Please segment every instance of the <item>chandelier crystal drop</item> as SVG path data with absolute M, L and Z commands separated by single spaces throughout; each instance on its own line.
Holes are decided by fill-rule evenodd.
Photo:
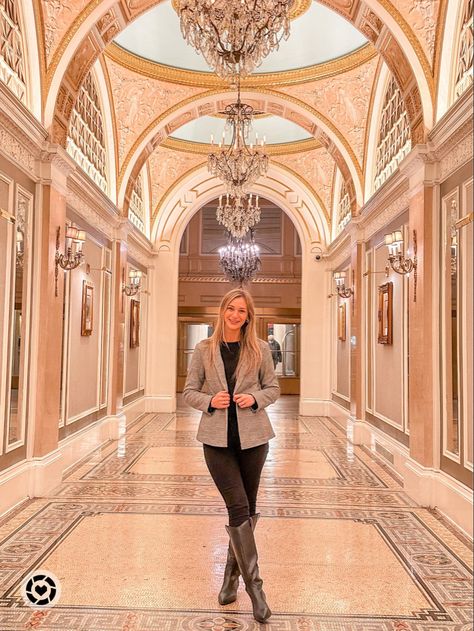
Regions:
M 228 241 L 227 245 L 219 249 L 220 261 L 220 265 L 227 279 L 233 282 L 239 282 L 240 286 L 254 278 L 261 266 L 261 261 L 259 255 L 259 249 L 254 240 L 254 231 L 250 230 L 248 238 L 236 238 L 228 234 Z
M 278 48 L 281 40 L 289 38 L 290 28 L 290 11 L 294 0 L 177 0 L 176 5 L 180 19 L 181 31 L 185 40 L 201 54 L 212 69 L 222 78 L 229 79 L 237 75 L 245 76 L 251 73 L 269 53 Z
M 258 178 L 267 172 L 269 162 L 268 155 L 264 152 L 265 144 L 265 137 L 259 141 L 257 134 L 255 138 L 255 143 L 248 144 L 248 138 L 253 116 L 257 113 L 250 105 L 241 102 L 239 84 L 237 101 L 227 106 L 222 113 L 226 115 L 226 126 L 217 151 L 212 151 L 208 156 L 208 169 L 211 174 L 225 183 L 228 191 L 231 195 L 238 198 L 244 196 L 250 186 L 255 183 Z M 229 129 L 231 133 L 230 145 L 225 146 L 225 134 Z M 211 136 L 211 145 L 214 146 L 214 138 Z
M 225 197 L 221 195 L 219 198 L 219 203 L 216 213 L 216 220 L 223 225 L 233 238 L 241 238 L 254 226 L 260 221 L 261 214 L 259 204 L 259 196 L 250 194 L 248 198 L 242 197 L 234 197 L 227 194 Z

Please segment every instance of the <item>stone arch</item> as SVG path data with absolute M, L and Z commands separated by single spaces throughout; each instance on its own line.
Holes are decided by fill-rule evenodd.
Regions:
M 21 0 L 19 2 L 24 30 L 23 37 L 24 44 L 27 61 L 27 66 L 26 70 L 28 78 L 27 88 L 29 108 L 35 117 L 41 121 L 42 113 L 42 99 L 41 95 L 42 85 L 42 80 L 40 66 L 40 60 L 35 15 L 32 1 L 26 0 Z
M 394 6 L 379 0 L 366 0 L 362 3 L 351 0 L 323 0 L 324 4 L 342 15 L 367 37 L 374 45 L 396 77 L 406 103 L 410 122 L 413 143 L 424 142 L 426 129 L 430 129 L 433 123 L 433 80 L 428 62 L 415 35 L 409 37 L 406 32 L 408 26 Z M 102 2 L 92 9 L 87 6 L 65 35 L 59 47 L 62 52 L 61 58 L 53 65 L 47 81 L 48 90 L 44 120 L 54 142 L 64 145 L 68 119 L 78 90 L 87 72 L 97 57 L 117 34 L 131 21 L 156 4 L 158 0 L 122 0 L 112 5 L 108 2 Z
M 326 216 L 317 199 L 301 180 L 280 166 L 272 164 L 266 178 L 262 178 L 252 187 L 252 191 L 266 197 L 284 209 L 292 219 L 304 249 L 309 252 L 315 249 L 322 250 L 330 243 L 330 226 Z M 188 176 L 181 180 L 168 192 L 163 201 L 151 227 L 151 240 L 158 251 L 173 251 L 178 243 L 190 218 L 189 213 L 193 207 L 195 212 L 206 203 L 226 192 L 225 186 L 217 179 L 209 175 L 205 166 L 201 166 L 192 171 Z
M 333 158 L 347 183 L 350 194 L 353 214 L 363 205 L 362 170 L 347 140 L 326 117 L 300 100 L 269 90 L 254 91 L 245 88 L 242 92 L 242 98 L 259 110 L 274 114 L 298 123 L 317 139 L 327 150 Z M 220 91 L 210 91 L 188 99 L 181 104 L 164 113 L 142 133 L 123 163 L 119 179 L 118 205 L 126 215 L 130 196 L 135 180 L 143 165 L 154 150 L 174 131 L 184 124 L 201 116 L 219 112 L 224 108 L 226 103 L 232 100 L 228 93 Z

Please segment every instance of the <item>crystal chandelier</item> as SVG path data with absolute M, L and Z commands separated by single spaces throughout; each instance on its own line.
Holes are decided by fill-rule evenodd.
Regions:
M 176 4 L 183 36 L 189 44 L 193 46 L 220 77 L 228 79 L 238 74 L 245 76 L 251 73 L 271 51 L 278 49 L 280 41 L 289 37 L 290 27 L 290 11 L 294 0 L 177 0 Z
M 237 238 L 241 238 L 254 226 L 260 221 L 260 217 L 259 196 L 250 194 L 247 199 L 243 197 L 233 197 L 226 194 L 224 202 L 222 194 L 219 198 L 219 204 L 217 208 L 216 215 L 217 221 L 223 225 L 231 236 Z
M 239 83 L 237 102 L 228 105 L 222 113 L 226 115 L 226 126 L 217 152 L 212 151 L 208 156 L 208 169 L 211 174 L 219 178 L 226 184 L 228 192 L 235 197 L 242 197 L 248 188 L 261 176 L 267 172 L 269 162 L 268 155 L 264 153 L 265 137 L 259 143 L 257 134 L 255 147 L 253 143 L 247 144 L 249 132 L 253 115 L 257 113 L 250 105 L 241 102 L 240 95 L 240 85 Z M 225 138 L 226 130 L 231 130 L 231 138 L 229 146 L 225 146 Z M 211 145 L 214 146 L 214 138 L 211 136 Z
M 250 281 L 260 269 L 261 265 L 261 261 L 259 257 L 259 249 L 254 240 L 254 233 L 251 228 L 248 239 L 232 237 L 229 233 L 227 245 L 219 249 L 220 261 L 220 265 L 227 279 L 234 282 L 239 282 L 240 286 Z

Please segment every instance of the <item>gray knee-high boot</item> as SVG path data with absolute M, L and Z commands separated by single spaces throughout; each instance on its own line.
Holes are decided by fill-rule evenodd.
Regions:
M 230 604 L 236 600 L 239 581 L 240 572 L 237 561 L 234 554 L 230 540 L 229 542 L 227 560 L 224 573 L 224 577 L 222 586 L 218 596 L 218 600 L 219 604 L 224 605 Z M 250 517 L 251 524 L 254 531 L 260 515 L 259 513 Z
M 263 582 L 259 575 L 258 560 L 258 556 L 251 521 L 249 520 L 236 527 L 226 526 L 226 529 L 229 534 L 235 557 L 245 584 L 246 590 L 252 602 L 253 613 L 255 620 L 262 623 L 266 621 L 272 614 L 266 602 L 266 598 L 262 588 Z

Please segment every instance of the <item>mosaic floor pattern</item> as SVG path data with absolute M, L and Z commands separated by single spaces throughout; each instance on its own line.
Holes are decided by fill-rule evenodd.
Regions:
M 121 439 L 102 446 L 72 470 L 51 497 L 28 501 L 0 524 L 0 631 L 35 629 L 47 631 L 255 631 L 261 627 L 273 631 L 472 631 L 472 547 L 433 513 L 415 506 L 386 467 L 365 451 L 349 444 L 338 426 L 329 418 L 298 418 L 296 397 L 284 397 L 269 410 L 276 432 L 263 474 L 258 507 L 262 515 L 256 534 L 265 589 L 273 614 L 265 626 L 254 622 L 248 598 L 242 585 L 236 602 L 222 608 L 217 601 L 227 550 L 226 511 L 203 462 L 201 447 L 195 438 L 199 415 L 181 405 L 177 415 L 144 414 L 138 419 Z M 21 592 L 23 580 L 33 570 L 51 571 L 61 582 L 61 596 L 55 607 L 35 610 L 25 605 Z

